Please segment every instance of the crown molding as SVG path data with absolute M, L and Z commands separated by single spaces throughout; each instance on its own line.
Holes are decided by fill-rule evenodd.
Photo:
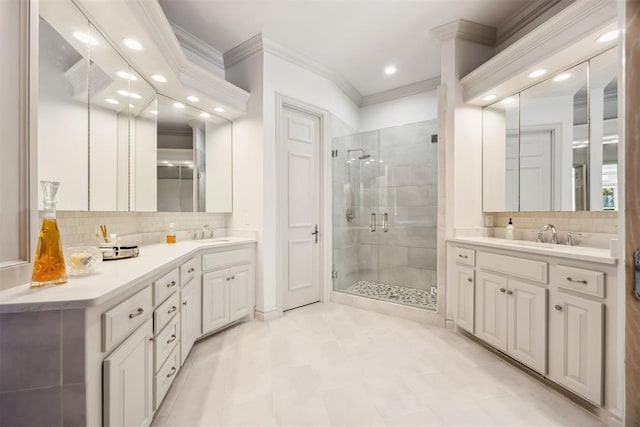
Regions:
M 361 107 L 382 103 L 405 97 L 414 95 L 437 89 L 440 84 L 441 80 L 440 76 L 406 85 L 396 88 L 368 95 L 362 97 Z
M 517 75 L 535 66 L 545 59 L 560 53 L 568 47 L 582 40 L 613 22 L 617 20 L 616 0 L 591 0 L 575 2 L 524 36 L 461 79 L 465 101 L 469 101 L 496 87 Z
M 357 105 L 360 106 L 363 98 L 359 91 L 347 80 L 340 74 L 330 69 L 321 63 L 276 42 L 263 33 L 260 33 L 224 53 L 224 59 L 225 67 L 229 68 L 246 59 L 258 53 L 266 52 L 278 57 L 325 78 L 332 82 L 348 97 Z
M 224 78 L 224 61 L 222 53 L 197 37 L 187 31 L 172 21 L 168 21 L 173 31 L 187 58 L 208 70 L 213 72 L 219 76 Z
M 504 49 L 511 39 L 516 39 L 519 34 L 525 34 L 531 30 L 536 26 L 536 22 L 540 23 L 557 13 L 577 0 L 534 0 L 516 11 L 501 23 L 497 30 L 497 35 L 496 46 L 499 51 Z
M 431 30 L 431 34 L 439 40 L 444 41 L 452 39 L 461 39 L 493 47 L 496 43 L 497 32 L 496 28 L 465 20 L 457 20 L 446 24 L 436 27 Z

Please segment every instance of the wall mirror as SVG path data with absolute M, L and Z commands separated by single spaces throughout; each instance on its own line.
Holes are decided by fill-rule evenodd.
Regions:
M 164 96 L 158 96 L 157 109 L 157 211 L 166 212 L 231 212 L 231 166 L 232 162 L 231 139 L 231 123 L 227 120 Z
M 488 212 L 515 211 L 560 211 L 617 210 L 617 117 L 616 50 L 612 49 L 572 68 L 558 73 L 518 94 L 499 101 L 483 109 L 483 211 Z
M 58 210 L 87 210 L 89 206 L 89 166 L 87 161 L 89 153 L 88 135 L 89 131 L 89 71 L 91 38 L 89 21 L 69 2 L 41 2 L 40 7 L 39 44 L 38 140 L 38 175 L 40 180 L 58 181 L 62 183 L 57 199 Z M 38 191 L 39 205 L 42 209 L 42 193 Z

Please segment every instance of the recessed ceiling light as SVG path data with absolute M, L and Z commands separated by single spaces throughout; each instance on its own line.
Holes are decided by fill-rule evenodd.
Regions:
M 568 79 L 573 75 L 569 73 L 562 73 L 564 74 L 560 74 L 554 77 L 553 80 L 555 82 L 560 82 Z
M 155 110 L 150 110 L 149 113 L 153 115 L 157 115 L 159 113 Z
M 141 95 L 137 93 L 132 92 L 128 95 L 132 98 L 135 99 L 142 99 L 142 96 Z
M 514 102 L 515 101 L 514 97 L 509 97 L 504 99 L 500 102 L 503 104 L 509 104 Z
M 134 39 L 130 38 L 123 39 L 123 43 L 130 49 L 138 51 L 143 50 L 143 48 L 142 44 L 138 41 Z
M 127 91 L 123 89 L 119 90 L 118 89 L 117 93 L 122 96 L 129 97 L 130 95 L 131 94 Z
M 98 40 L 94 37 L 88 34 L 83 32 L 78 31 L 73 33 L 73 35 L 75 38 L 83 43 L 87 44 L 91 46 L 95 46 L 99 44 Z
M 389 65 L 385 67 L 384 72 L 387 75 L 392 75 L 396 73 L 397 71 L 397 69 L 395 65 Z
M 379 160 L 379 163 L 383 163 L 384 161 L 383 160 Z
M 201 112 L 203 113 L 200 113 L 200 117 L 207 118 L 211 117 L 210 116 L 210 114 L 205 112 Z
M 544 69 L 539 69 L 532 72 L 527 76 L 530 78 L 535 78 L 540 77 L 546 74 L 548 70 Z
M 175 108 L 182 109 L 186 106 L 185 105 L 179 102 L 175 102 L 173 105 Z
M 226 110 L 222 107 L 216 107 L 215 106 L 214 111 L 220 113 L 224 113 Z
M 191 95 L 187 97 L 187 99 L 188 101 L 196 103 L 200 101 L 198 97 Z
M 483 97 L 484 102 L 485 101 L 491 101 L 496 99 L 498 97 L 494 94 L 490 94 Z
M 601 43 L 605 43 L 610 42 L 617 39 L 619 34 L 619 30 L 616 29 L 608 32 L 600 36 L 597 40 L 597 42 Z
M 167 163 L 167 166 L 173 167 L 174 165 L 171 163 Z
M 132 104 L 129 104 L 129 108 L 136 108 L 136 106 Z
M 115 105 L 119 104 L 119 101 L 115 99 L 111 98 L 107 98 L 106 100 L 105 98 L 105 102 L 109 103 L 110 104 Z
M 115 73 L 118 77 L 132 81 L 138 80 L 136 79 L 138 78 L 134 75 L 130 73 L 123 71 L 119 71 Z
M 163 83 L 167 82 L 167 79 L 163 76 L 159 74 L 152 74 L 151 77 L 154 81 L 158 82 Z

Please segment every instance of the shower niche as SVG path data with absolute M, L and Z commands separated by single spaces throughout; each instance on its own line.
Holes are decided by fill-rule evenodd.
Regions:
M 437 308 L 436 280 L 437 242 L 437 144 L 432 136 L 437 133 L 437 120 L 432 120 L 334 138 L 332 147 L 337 156 L 333 158 L 333 240 L 334 290 L 341 292 L 433 310 Z

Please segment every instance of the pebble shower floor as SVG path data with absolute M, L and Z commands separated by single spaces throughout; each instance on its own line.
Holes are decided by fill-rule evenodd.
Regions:
M 430 290 L 417 289 L 377 282 L 363 281 L 359 281 L 344 290 L 344 292 L 383 300 L 390 301 L 432 310 L 437 310 L 437 293 Z

